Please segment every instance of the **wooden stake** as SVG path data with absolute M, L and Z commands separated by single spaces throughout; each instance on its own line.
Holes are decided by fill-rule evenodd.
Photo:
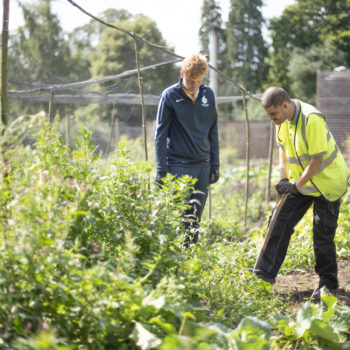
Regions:
M 275 123 L 271 122 L 270 127 L 270 135 L 269 146 L 268 165 L 268 174 L 267 185 L 266 196 L 266 200 L 267 204 L 270 200 L 271 190 L 271 179 L 272 169 L 273 155 L 274 135 L 274 124 Z
M 115 104 L 113 104 L 112 115 L 111 115 L 110 132 L 107 146 L 106 153 L 106 160 L 107 160 L 109 155 L 112 142 L 114 126 L 115 114 L 116 113 Z
M 66 145 L 68 149 L 70 146 L 70 115 L 68 114 L 66 114 Z
M 248 200 L 249 192 L 249 173 L 250 153 L 250 135 L 249 124 L 247 107 L 246 100 L 246 95 L 244 90 L 241 90 L 243 101 L 245 119 L 246 133 L 246 177 L 245 192 L 245 196 L 244 217 L 244 227 L 246 227 L 247 219 Z
M 144 146 L 145 156 L 145 160 L 148 161 L 147 138 L 146 121 L 146 117 L 144 101 L 143 88 L 142 84 L 142 80 L 139 63 L 139 57 L 138 50 L 137 41 L 138 40 L 134 39 L 136 62 L 138 77 L 138 82 L 141 100 L 142 114 L 142 124 L 143 136 Z
M 49 121 L 51 125 L 53 124 L 55 115 L 54 114 L 54 91 L 51 91 L 50 94 L 49 111 Z
M 9 0 L 3 0 L 3 17 L 2 40 L 2 47 L 1 51 L 2 55 L 1 66 L 1 121 L 4 127 L 6 127 L 8 123 L 8 83 L 7 81 L 8 51 L 9 23 Z

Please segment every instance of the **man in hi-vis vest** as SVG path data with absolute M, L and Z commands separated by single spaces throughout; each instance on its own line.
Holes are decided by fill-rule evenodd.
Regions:
M 336 294 L 338 287 L 336 251 L 334 239 L 339 213 L 340 199 L 346 191 L 349 175 L 349 171 L 332 135 L 326 124 L 324 115 L 314 107 L 301 101 L 289 97 L 285 90 L 279 87 L 270 87 L 264 93 L 262 99 L 262 105 L 270 119 L 274 122 L 277 128 L 277 142 L 279 146 L 280 180 L 276 187 L 278 193 L 285 193 L 289 194 L 283 206 L 280 210 L 265 250 L 256 265 L 255 272 L 262 279 L 270 283 L 274 283 L 279 270 L 285 258 L 292 233 L 296 224 L 301 220 L 308 209 L 313 203 L 313 234 L 314 250 L 316 263 L 315 270 L 319 276 L 319 285 L 312 297 L 316 300 L 320 299 L 320 290 L 324 285 L 332 294 Z

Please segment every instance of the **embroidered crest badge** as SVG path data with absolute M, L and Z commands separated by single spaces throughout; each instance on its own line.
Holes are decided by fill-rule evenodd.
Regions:
M 204 96 L 202 98 L 202 104 L 200 104 L 204 107 L 208 107 L 209 106 L 207 98 Z

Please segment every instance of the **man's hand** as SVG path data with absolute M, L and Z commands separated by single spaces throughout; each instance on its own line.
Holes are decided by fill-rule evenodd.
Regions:
M 277 192 L 281 194 L 286 193 L 295 194 L 293 195 L 299 194 L 299 192 L 295 184 L 290 183 L 288 179 L 286 178 L 280 180 L 276 187 Z
M 287 178 L 283 178 L 276 184 L 276 188 L 277 192 L 281 193 L 280 192 L 279 190 L 281 186 L 285 183 L 289 183 L 289 179 Z
M 166 177 L 167 173 L 165 172 L 161 172 L 157 173 L 155 180 L 155 183 L 159 186 L 164 185 L 163 178 Z
M 220 174 L 219 173 L 219 167 L 214 167 L 214 166 L 210 168 L 209 183 L 209 184 L 213 184 L 217 182 L 219 178 Z

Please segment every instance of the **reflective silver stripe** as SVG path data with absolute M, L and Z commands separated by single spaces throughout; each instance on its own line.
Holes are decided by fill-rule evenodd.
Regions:
M 331 155 L 324 161 L 321 164 L 319 168 L 315 174 L 316 175 L 321 172 L 335 160 L 337 156 L 339 150 L 336 144 L 335 147 L 335 148 Z
M 322 152 L 317 154 L 312 155 L 311 159 L 312 158 L 316 158 L 314 157 L 322 156 L 327 154 L 327 151 L 324 151 L 326 152 Z
M 305 121 L 306 123 L 306 118 L 304 114 L 302 114 L 302 136 L 307 149 L 309 149 L 308 144 L 306 137 L 306 126 Z
M 298 158 L 294 157 L 288 157 L 288 160 L 289 164 L 296 164 L 300 165 L 299 164 Z M 303 161 L 311 159 L 311 156 L 308 154 L 304 154 L 299 157 L 299 158 L 302 163 Z
M 331 137 L 331 134 L 327 126 L 328 131 L 327 134 L 327 141 L 328 143 Z
M 301 162 L 302 162 L 306 160 L 310 160 L 311 158 L 312 157 L 308 154 L 304 154 L 299 157 L 299 158 Z
M 289 164 L 299 164 L 298 160 L 296 159 L 298 158 L 292 157 L 288 157 L 288 160 Z
M 304 194 L 310 193 L 314 193 L 318 192 L 317 188 L 314 186 L 307 186 L 309 187 L 304 187 L 299 191 Z

